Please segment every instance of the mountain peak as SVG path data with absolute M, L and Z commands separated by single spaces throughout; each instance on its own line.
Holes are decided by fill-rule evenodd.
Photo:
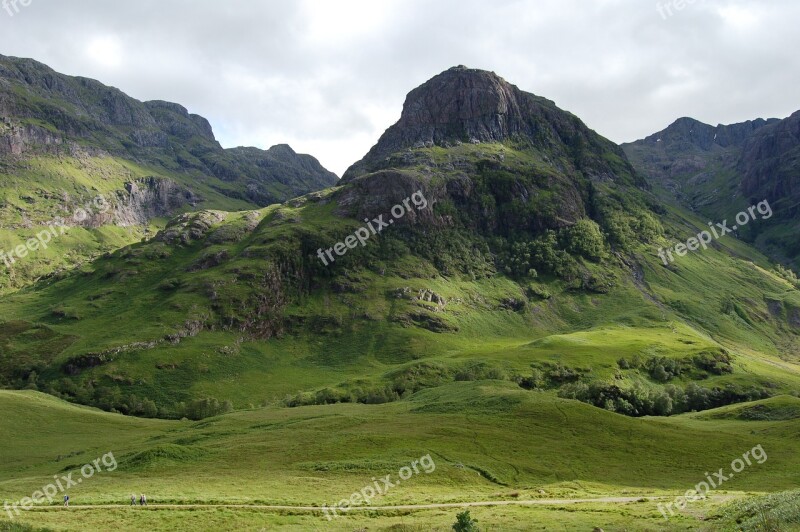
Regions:
M 430 146 L 448 146 L 460 143 L 498 142 L 518 136 L 534 136 L 536 129 L 536 115 L 541 115 L 543 106 L 551 110 L 556 109 L 553 102 L 522 91 L 493 72 L 469 68 L 460 64 L 435 76 L 409 93 L 405 101 L 399 121 L 387 130 L 363 160 L 349 169 L 345 176 L 361 175 L 372 163 L 381 161 L 390 155 L 410 148 Z
M 270 147 L 267 151 L 268 152 L 274 155 L 294 156 L 298 155 L 296 153 L 290 145 L 284 143 L 280 144 L 277 144 Z

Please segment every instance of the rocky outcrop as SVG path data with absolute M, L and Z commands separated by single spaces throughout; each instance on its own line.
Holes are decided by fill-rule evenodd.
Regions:
M 522 91 L 494 73 L 458 66 L 441 73 L 408 94 L 399 121 L 387 130 L 363 159 L 352 166 L 345 172 L 342 181 L 347 182 L 367 173 L 387 168 L 387 161 L 398 164 L 390 157 L 410 149 L 437 146 L 445 147 L 466 143 L 489 143 L 517 140 L 545 154 L 572 160 L 576 166 L 587 172 L 619 177 L 620 169 L 633 176 L 632 168 L 611 168 L 601 160 L 585 161 L 582 155 L 587 151 L 610 151 L 627 164 L 624 154 L 617 146 L 589 130 L 577 117 L 560 109 L 550 100 Z
M 359 219 L 369 218 L 370 220 L 378 216 L 389 217 L 391 208 L 400 204 L 421 190 L 429 205 L 423 209 L 413 207 L 401 218 L 395 221 L 400 225 L 422 221 L 435 225 L 447 222 L 434 214 L 434 206 L 438 199 L 446 196 L 446 191 L 443 187 L 424 182 L 415 176 L 388 170 L 374 173 L 367 178 L 354 181 L 334 194 L 338 214 Z
M 3 118 L 0 122 L 0 157 L 12 155 L 18 156 L 34 149 L 40 152 L 55 153 L 59 147 L 64 146 L 64 139 L 61 135 L 55 134 L 41 127 L 11 122 Z
M 114 220 L 116 224 L 121 226 L 144 225 L 154 218 L 174 215 L 177 210 L 186 205 L 196 206 L 198 199 L 191 190 L 181 186 L 169 179 L 150 178 L 126 183 L 127 195 L 123 195 L 114 205 Z
M 227 214 L 219 211 L 202 211 L 195 213 L 186 213 L 172 220 L 163 231 L 156 236 L 156 240 L 162 241 L 171 245 L 180 244 L 187 244 L 204 238 L 211 230 L 215 226 L 226 219 Z
M 60 198 L 63 202 L 60 206 L 61 215 L 55 218 L 56 223 L 75 227 L 97 228 L 107 225 L 115 225 L 124 227 L 135 226 L 146 226 L 154 218 L 172 216 L 183 207 L 196 205 L 198 199 L 190 190 L 169 179 L 150 177 L 129 182 L 125 186 L 125 190 L 88 199 L 81 197 L 71 197 L 65 194 Z
M 196 135 L 210 142 L 218 145 L 209 122 L 204 118 L 195 114 L 190 114 L 186 108 L 178 104 L 164 101 L 149 101 L 144 104 L 160 128 L 168 134 L 179 139 L 189 140 Z

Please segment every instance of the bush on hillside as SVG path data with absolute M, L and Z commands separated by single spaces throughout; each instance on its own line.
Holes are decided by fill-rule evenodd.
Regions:
M 571 226 L 561 231 L 560 235 L 564 248 L 569 252 L 575 255 L 579 255 L 590 260 L 599 261 L 605 257 L 605 240 L 599 225 L 591 219 L 581 219 Z
M 660 356 L 656 356 L 645 359 L 639 355 L 635 355 L 629 359 L 623 358 L 619 359 L 617 363 L 620 369 L 632 369 L 641 370 L 658 382 L 667 382 L 673 379 L 692 374 L 696 377 L 701 379 L 710 375 L 725 375 L 733 372 L 732 359 L 726 351 L 704 351 L 693 356 L 685 357 L 680 359 Z
M 200 420 L 205 418 L 227 413 L 233 410 L 233 406 L 231 402 L 227 400 L 221 403 L 218 399 L 211 397 L 204 398 L 191 401 L 186 407 L 185 417 L 194 420 Z

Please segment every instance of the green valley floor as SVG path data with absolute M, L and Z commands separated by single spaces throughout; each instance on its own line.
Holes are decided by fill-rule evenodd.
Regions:
M 71 475 L 70 509 L 61 508 L 62 491 L 28 511 L 3 511 L 0 530 L 393 530 L 450 530 L 458 513 L 467 509 L 483 530 L 732 530 L 741 525 L 747 530 L 790 530 L 798 506 L 796 494 L 784 493 L 759 504 L 758 496 L 795 489 L 800 467 L 796 444 L 800 426 L 800 399 L 782 396 L 759 402 L 666 418 L 630 418 L 500 381 L 458 382 L 417 393 L 404 400 L 382 405 L 343 404 L 292 408 L 271 407 L 241 411 L 197 422 L 136 419 L 69 404 L 37 392 L 0 391 L 0 457 L 0 499 L 11 505 Z M 704 500 L 689 502 L 682 511 L 673 502 L 720 469 L 728 478 Z M 371 495 L 369 505 L 356 497 L 357 505 L 372 507 L 332 512 L 354 493 Z M 147 494 L 148 507 L 129 507 L 131 495 Z M 764 528 L 776 515 L 786 517 L 779 528 Z M 671 502 L 675 513 L 666 520 L 661 511 Z M 740 473 L 730 474 L 746 452 Z M 766 516 L 764 508 L 780 509 Z

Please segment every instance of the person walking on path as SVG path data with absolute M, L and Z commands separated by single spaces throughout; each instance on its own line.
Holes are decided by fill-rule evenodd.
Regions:
M 69 495 L 64 494 L 64 507 L 69 507 Z
M 140 505 L 143 506 L 147 506 L 147 500 L 145 495 L 143 494 L 141 494 L 140 499 Z
M 136 496 L 135 494 L 131 494 L 131 506 L 136 506 Z

